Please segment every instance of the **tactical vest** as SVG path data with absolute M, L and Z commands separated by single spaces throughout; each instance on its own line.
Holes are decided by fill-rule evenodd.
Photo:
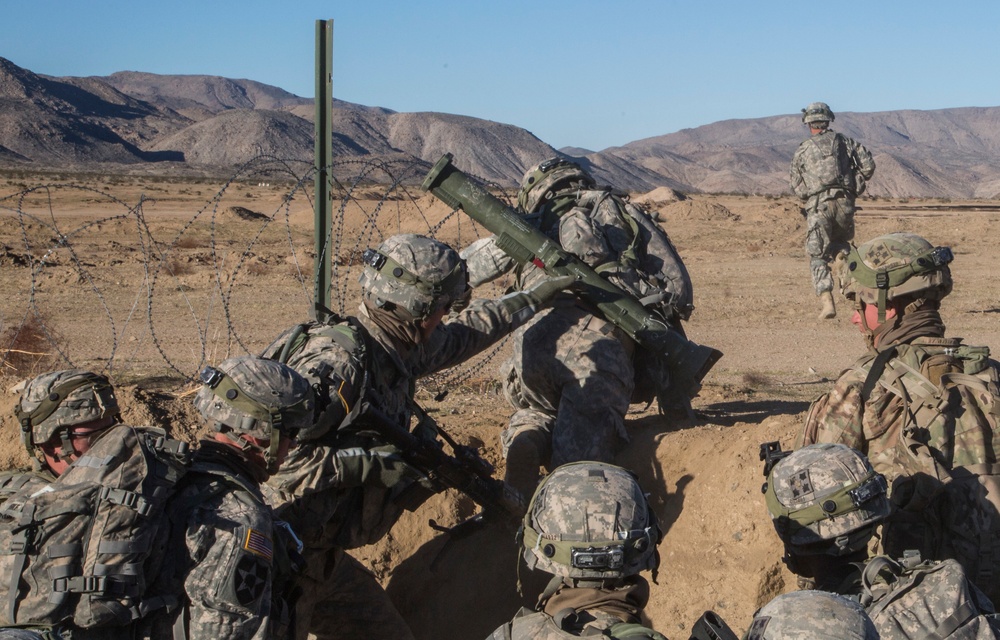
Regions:
M 144 566 L 153 548 L 167 501 L 179 479 L 186 473 L 189 453 L 188 444 L 167 438 L 163 430 L 148 428 L 139 429 L 123 425 L 114 427 L 102 436 L 56 480 L 43 486 L 29 485 L 9 499 L 0 511 L 0 626 L 51 626 L 68 621 L 81 628 L 127 624 L 149 612 L 150 607 L 169 606 L 168 602 L 145 603 L 141 600 L 146 586 Z
M 975 584 L 994 600 L 1000 599 L 1000 438 L 1000 378 L 996 364 L 989 359 L 989 348 L 962 345 L 959 340 L 926 338 L 889 348 L 859 367 L 866 376 L 861 392 L 867 414 L 882 417 L 875 440 L 870 445 L 869 457 L 874 467 L 892 481 L 890 497 L 897 508 L 884 527 L 885 553 L 897 556 L 907 549 L 919 549 L 925 558 L 957 558 Z
M 495 630 L 490 640 L 562 640 L 581 637 L 581 635 L 564 629 L 558 620 L 543 612 L 535 612 L 523 607 L 512 621 Z M 620 640 L 668 640 L 661 634 L 640 624 L 609 621 L 605 628 L 589 627 L 582 636 L 609 638 Z
M 809 197 L 830 189 L 843 189 L 854 195 L 858 194 L 855 182 L 855 168 L 843 134 L 834 132 L 814 136 L 805 141 L 803 180 Z
M 919 556 L 912 556 L 897 562 L 884 556 L 878 556 L 868 561 L 862 573 L 862 591 L 860 599 L 883 640 L 914 640 L 918 639 L 953 640 L 984 640 L 996 638 L 995 632 L 1000 631 L 1000 622 L 991 603 L 984 594 L 968 581 L 962 567 L 952 559 L 939 562 L 921 562 Z

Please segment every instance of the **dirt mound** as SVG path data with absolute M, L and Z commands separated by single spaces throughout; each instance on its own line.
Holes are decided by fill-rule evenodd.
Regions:
M 735 222 L 740 220 L 740 216 L 732 213 L 727 207 L 715 202 L 710 202 L 702 200 L 686 199 L 686 200 L 674 203 L 660 209 L 660 221 L 680 220 L 691 221 L 726 221 Z
M 678 191 L 669 187 L 661 186 L 645 194 L 634 197 L 631 200 L 636 203 L 650 206 L 681 201 L 687 199 L 684 195 Z
M 252 210 L 241 206 L 230 206 L 221 212 L 218 217 L 218 222 L 223 222 L 236 219 L 247 221 L 266 221 L 270 219 L 270 216 Z

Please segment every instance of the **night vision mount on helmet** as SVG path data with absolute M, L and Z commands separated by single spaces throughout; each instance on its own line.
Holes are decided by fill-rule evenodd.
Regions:
M 800 551 L 830 555 L 844 555 L 865 547 L 875 526 L 889 515 L 888 486 L 884 476 L 876 472 L 863 454 L 843 444 L 814 444 L 776 457 L 777 443 L 765 443 L 761 448 L 761 460 L 769 459 L 765 469 L 767 481 L 763 488 L 766 503 L 778 535 L 785 544 Z
M 560 466 L 542 481 L 531 500 L 522 525 L 523 556 L 529 568 L 536 568 L 558 576 L 589 580 L 617 579 L 636 574 L 644 570 L 656 570 L 659 559 L 655 549 L 662 536 L 655 516 L 634 474 L 620 467 L 600 462 L 578 462 Z

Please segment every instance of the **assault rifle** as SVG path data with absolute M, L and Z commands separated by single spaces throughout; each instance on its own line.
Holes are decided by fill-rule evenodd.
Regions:
M 722 618 L 712 611 L 705 611 L 693 626 L 689 640 L 739 640 L 739 638 Z
M 563 249 L 554 241 L 526 222 L 524 218 L 452 165 L 452 154 L 445 154 L 433 167 L 423 181 L 422 187 L 453 208 L 460 209 L 495 235 L 497 246 L 521 265 L 530 262 L 552 276 L 572 275 L 576 278 L 579 294 L 596 308 L 603 318 L 621 329 L 643 347 L 663 355 L 671 376 L 671 385 L 692 397 L 698 391 L 702 379 L 723 354 L 718 350 L 696 344 L 674 329 L 660 316 L 645 308 L 638 299 L 603 278 L 583 261 Z
M 440 442 L 418 436 L 392 419 L 370 402 L 361 411 L 364 427 L 373 429 L 387 443 L 396 447 L 407 463 L 423 472 L 440 489 L 451 488 L 465 494 L 483 509 L 482 513 L 450 528 L 439 526 L 434 520 L 430 520 L 430 527 L 456 536 L 472 530 L 484 521 L 500 521 L 517 522 L 524 514 L 525 508 L 522 497 L 504 482 L 493 476 L 494 467 L 480 456 L 476 448 L 459 444 L 436 424 L 435 430 L 449 445 L 455 456 L 445 453 Z

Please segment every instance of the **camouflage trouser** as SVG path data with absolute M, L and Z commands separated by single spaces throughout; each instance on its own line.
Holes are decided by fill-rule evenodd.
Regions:
M 321 552 L 307 549 L 304 555 L 307 564 L 305 572 L 298 580 L 303 592 L 296 605 L 296 639 L 301 640 L 311 639 L 326 640 L 354 640 L 360 638 L 368 640 L 414 640 L 412 632 L 372 573 L 355 559 L 340 549 L 329 550 Z
M 807 234 L 805 245 L 806 251 L 810 258 L 810 266 L 814 288 L 817 294 L 833 290 L 834 284 L 829 264 L 835 259 L 838 253 L 847 253 L 850 249 L 850 242 L 854 236 L 854 199 L 844 195 L 836 198 L 821 200 L 815 197 L 809 200 L 806 210 Z
M 611 461 L 619 445 L 628 440 L 624 422 L 634 387 L 634 372 L 632 362 L 632 343 L 611 325 L 574 306 L 561 306 L 545 312 L 519 331 L 515 338 L 514 354 L 504 365 L 502 371 L 507 398 L 517 410 L 501 437 L 505 456 L 511 442 L 520 432 L 533 430 L 541 433 L 552 448 L 542 454 L 550 458 L 547 466 L 552 469 L 564 463 L 583 460 Z

